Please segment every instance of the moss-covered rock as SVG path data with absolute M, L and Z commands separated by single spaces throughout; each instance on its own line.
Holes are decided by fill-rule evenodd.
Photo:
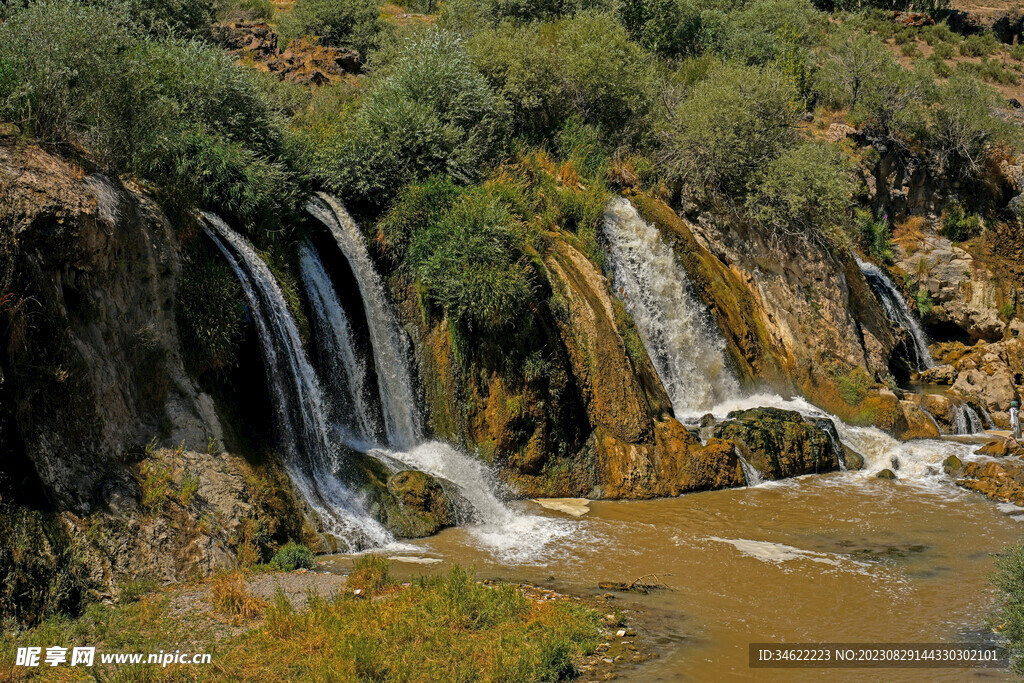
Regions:
M 837 442 L 825 429 L 795 412 L 774 408 L 756 408 L 748 410 L 731 413 L 726 420 L 715 427 L 714 436 L 734 443 L 740 454 L 766 478 L 777 479 L 805 474 L 835 471 L 839 468 L 839 459 L 842 455 L 837 449 Z
M 888 469 L 884 469 L 875 474 L 876 478 L 892 481 L 897 479 L 896 474 L 892 470 Z
M 950 455 L 943 461 L 942 466 L 944 473 L 949 476 L 955 477 L 960 471 L 963 466 L 962 461 L 955 455 Z
M 388 489 L 404 507 L 408 529 L 418 533 L 407 533 L 406 536 L 420 536 L 433 534 L 442 528 L 454 525 L 457 519 L 456 508 L 438 480 L 422 472 L 407 470 L 392 475 L 388 481 Z

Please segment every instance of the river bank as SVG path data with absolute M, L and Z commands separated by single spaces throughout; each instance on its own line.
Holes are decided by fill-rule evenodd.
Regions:
M 0 642 L 0 679 L 7 681 L 74 681 L 97 680 L 166 681 L 233 680 L 237 681 L 406 680 L 606 680 L 616 677 L 616 671 L 650 657 L 624 613 L 607 606 L 605 600 L 584 599 L 529 584 L 480 580 L 458 566 L 428 576 L 391 573 L 387 562 L 376 556 L 362 556 L 346 574 L 324 571 L 239 571 L 204 580 L 159 587 L 144 582 L 126 592 L 120 604 L 93 604 L 77 619 L 52 618 L 31 629 L 10 631 Z M 40 663 L 50 648 L 96 647 L 95 663 L 92 667 L 70 666 L 70 659 L 56 666 L 18 666 L 17 648 L 41 647 Z M 128 653 L 181 655 L 170 663 L 105 663 L 102 655 Z M 207 662 L 192 662 L 195 656 L 209 655 Z

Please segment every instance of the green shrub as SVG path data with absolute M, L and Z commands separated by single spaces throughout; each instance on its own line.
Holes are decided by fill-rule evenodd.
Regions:
M 214 9 L 211 0 L 113 0 L 125 3 L 134 22 L 147 32 L 160 36 L 173 36 L 185 38 L 200 38 L 208 35 L 214 16 Z
M 412 236 L 409 252 L 409 264 L 424 287 L 427 299 L 442 307 L 453 323 L 466 331 L 475 330 L 490 331 L 500 329 L 510 324 L 524 312 L 525 304 L 531 297 L 531 273 L 520 250 L 523 241 L 522 228 L 504 205 L 482 188 L 468 188 L 440 220 L 423 226 Z
M 818 44 L 822 38 L 827 24 L 825 15 L 821 14 L 806 0 L 755 0 L 726 13 L 705 12 L 702 30 L 704 47 L 719 53 L 725 58 L 752 65 L 763 65 L 777 58 L 783 52 L 786 42 L 795 41 L 801 46 L 808 47 Z
M 855 187 L 850 170 L 834 147 L 820 143 L 808 142 L 791 148 L 769 163 L 755 180 L 754 188 L 747 200 L 748 208 L 755 219 L 778 234 L 801 236 L 824 236 L 834 239 L 838 233 L 836 229 L 844 219 Z
M 316 566 L 315 554 L 305 545 L 289 542 L 280 548 L 271 559 L 269 563 L 273 568 L 283 571 L 293 571 L 297 569 L 314 569 Z
M 662 164 L 670 175 L 680 179 L 695 192 L 710 190 L 728 196 L 743 196 L 751 178 L 794 142 L 795 134 L 792 125 L 796 116 L 798 95 L 794 87 L 776 71 L 754 67 L 726 65 L 716 69 L 694 87 L 692 94 L 677 107 L 663 134 Z
M 281 19 L 281 36 L 284 41 L 304 35 L 316 36 L 324 45 L 353 47 L 363 56 L 376 46 L 382 26 L 380 15 L 379 4 L 373 0 L 296 0 L 292 11 Z
M 560 63 L 555 54 L 555 33 L 552 27 L 520 26 L 510 23 L 502 23 L 498 27 L 479 30 L 467 41 L 466 47 L 476 66 L 509 105 L 515 131 L 531 140 L 541 140 L 556 130 L 571 110 L 570 103 L 565 96 L 560 73 Z
M 0 26 L 0 63 L 7 65 L 10 76 L 0 96 L 0 111 L 5 119 L 17 121 L 45 142 L 80 144 L 110 171 L 132 173 L 153 182 L 168 205 L 180 209 L 196 204 L 223 212 L 243 227 L 279 221 L 293 203 L 299 186 L 283 161 L 289 150 L 280 114 L 257 87 L 250 72 L 237 66 L 223 51 L 194 41 L 138 39 L 123 28 L 128 19 L 109 8 L 86 7 L 72 0 L 54 0 L 33 4 Z
M 606 138 L 617 142 L 639 139 L 646 131 L 648 117 L 655 98 L 655 79 L 649 56 L 637 45 L 631 41 L 623 28 L 611 14 L 586 12 L 563 20 L 557 26 L 557 52 L 560 61 L 563 95 L 583 121 L 596 126 Z
M 220 22 L 243 21 L 252 21 L 256 20 L 269 21 L 275 17 L 275 8 L 272 0 L 215 0 L 213 6 L 215 19 Z
M 943 60 L 953 59 L 955 50 L 950 43 L 939 43 L 934 46 L 934 55 Z
M 967 37 L 959 44 L 959 51 L 962 56 L 976 57 L 988 55 L 999 49 L 999 43 L 992 35 L 988 33 L 976 34 Z
M 701 21 L 699 11 L 686 0 L 623 0 L 617 4 L 617 16 L 633 40 L 655 53 L 668 57 L 675 57 L 695 53 L 699 48 Z
M 508 116 L 505 102 L 493 92 L 486 80 L 474 67 L 459 38 L 448 32 L 433 29 L 408 44 L 365 97 L 365 101 L 345 133 L 338 150 L 326 159 L 319 171 L 325 181 L 342 194 L 378 204 L 386 202 L 407 183 L 422 180 L 437 173 L 447 173 L 458 182 L 469 183 L 479 178 L 483 169 L 496 155 L 502 146 Z
M 0 119 L 17 122 L 45 142 L 66 143 L 87 131 L 89 124 L 99 119 L 109 93 L 108 86 L 119 78 L 121 56 L 133 43 L 125 25 L 128 21 L 124 14 L 85 5 L 72 0 L 41 0 L 16 13 L 0 26 L 0 64 L 4 64 L 7 72 L 0 95 Z
M 919 314 L 922 318 L 930 314 L 934 307 L 934 303 L 928 291 L 923 288 L 919 288 L 915 295 L 915 299 Z
M 534 141 L 539 141 L 559 130 L 570 115 L 599 128 L 603 137 L 614 142 L 638 140 L 646 133 L 655 90 L 655 76 L 648 56 L 629 36 L 611 14 L 585 12 L 551 23 L 527 26 L 503 24 L 496 28 L 476 30 L 466 45 L 477 67 L 510 105 L 516 131 Z
M 922 55 L 921 51 L 917 46 L 916 42 L 908 42 L 900 45 L 900 51 L 903 56 L 914 58 Z
M 976 214 L 967 214 L 960 202 L 953 202 L 945 208 L 941 233 L 952 241 L 961 242 L 968 240 L 980 234 L 982 226 L 980 217 Z
M 995 616 L 995 621 L 1003 638 L 1005 638 L 1012 657 L 1012 665 L 1018 676 L 1024 676 L 1024 545 L 1014 545 L 1008 547 L 995 560 L 995 571 L 991 580 L 998 593 L 998 599 Z
M 888 221 L 876 219 L 868 210 L 860 209 L 856 213 L 856 222 L 858 230 L 858 239 L 863 249 L 877 260 L 886 263 L 891 263 L 893 259 L 891 240 L 892 234 Z
M 984 172 L 986 160 L 996 144 L 1016 144 L 1019 139 L 1019 132 L 994 114 L 993 109 L 997 97 L 990 87 L 983 84 L 972 74 L 959 68 L 945 83 L 938 87 L 935 105 L 931 109 L 931 124 L 927 141 L 928 151 L 936 168 L 954 178 L 973 180 L 980 178 Z

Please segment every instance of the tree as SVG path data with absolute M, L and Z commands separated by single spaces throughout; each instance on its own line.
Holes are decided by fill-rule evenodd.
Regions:
M 833 146 L 814 142 L 805 142 L 787 150 L 771 162 L 758 174 L 751 192 L 747 199 L 747 208 L 757 221 L 779 235 L 800 236 L 828 235 L 831 229 L 842 223 L 856 186 L 849 169 Z
M 930 155 L 936 168 L 954 178 L 973 180 L 980 178 L 984 171 L 986 159 L 996 143 L 1014 141 L 1019 135 L 1013 127 L 995 116 L 993 112 L 996 96 L 992 89 L 979 81 L 977 77 L 963 69 L 959 69 L 938 89 L 936 101 L 930 112 L 932 124 L 929 131 L 928 144 Z
M 293 10 L 282 22 L 282 35 L 289 39 L 304 35 L 317 36 L 324 45 L 353 47 L 364 56 L 376 45 L 381 28 L 379 4 L 373 0 L 296 0 Z
M 680 103 L 661 133 L 663 143 L 660 161 L 668 174 L 680 180 L 695 194 L 714 193 L 724 196 L 744 196 L 752 177 L 794 142 L 798 94 L 794 86 L 779 73 L 771 69 L 728 64 L 716 69 L 694 87 L 692 94 Z

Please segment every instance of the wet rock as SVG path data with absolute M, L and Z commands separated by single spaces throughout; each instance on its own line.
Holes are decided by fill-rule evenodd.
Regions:
M 442 485 L 436 478 L 419 471 L 409 470 L 396 473 L 388 479 L 387 488 L 404 507 L 402 535 L 409 537 L 430 535 L 445 527 L 454 525 L 457 520 L 455 507 Z
M 943 385 L 951 385 L 956 381 L 957 372 L 953 365 L 941 365 L 921 371 L 919 376 L 921 381 L 925 383 Z
M 949 476 L 954 477 L 959 473 L 963 465 L 962 461 L 955 455 L 950 455 L 943 461 L 942 465 L 944 473 Z
M 907 426 L 899 437 L 903 439 L 937 438 L 941 435 L 939 428 L 934 418 L 921 407 L 910 401 L 899 401 L 905 417 Z
M 896 480 L 897 478 L 896 474 L 892 470 L 888 469 L 884 469 L 875 474 L 876 478 L 888 480 Z
M 742 456 L 767 479 L 776 479 L 811 473 L 835 471 L 839 468 L 834 442 L 827 431 L 813 422 L 805 419 L 798 413 L 774 408 L 756 408 L 749 410 L 731 413 L 726 420 L 716 427 L 714 433 L 716 438 L 731 441 Z
M 976 451 L 977 454 L 995 457 L 1020 456 L 1024 454 L 1024 448 L 1009 439 L 996 439 L 988 442 Z
M 998 462 L 969 462 L 964 464 L 961 473 L 961 478 L 957 482 L 961 487 L 981 493 L 995 500 L 1013 503 L 1024 507 L 1024 463 L 1015 459 L 1004 459 Z
M 865 461 L 863 455 L 845 446 L 844 451 L 844 463 L 848 470 L 859 470 L 863 468 Z

